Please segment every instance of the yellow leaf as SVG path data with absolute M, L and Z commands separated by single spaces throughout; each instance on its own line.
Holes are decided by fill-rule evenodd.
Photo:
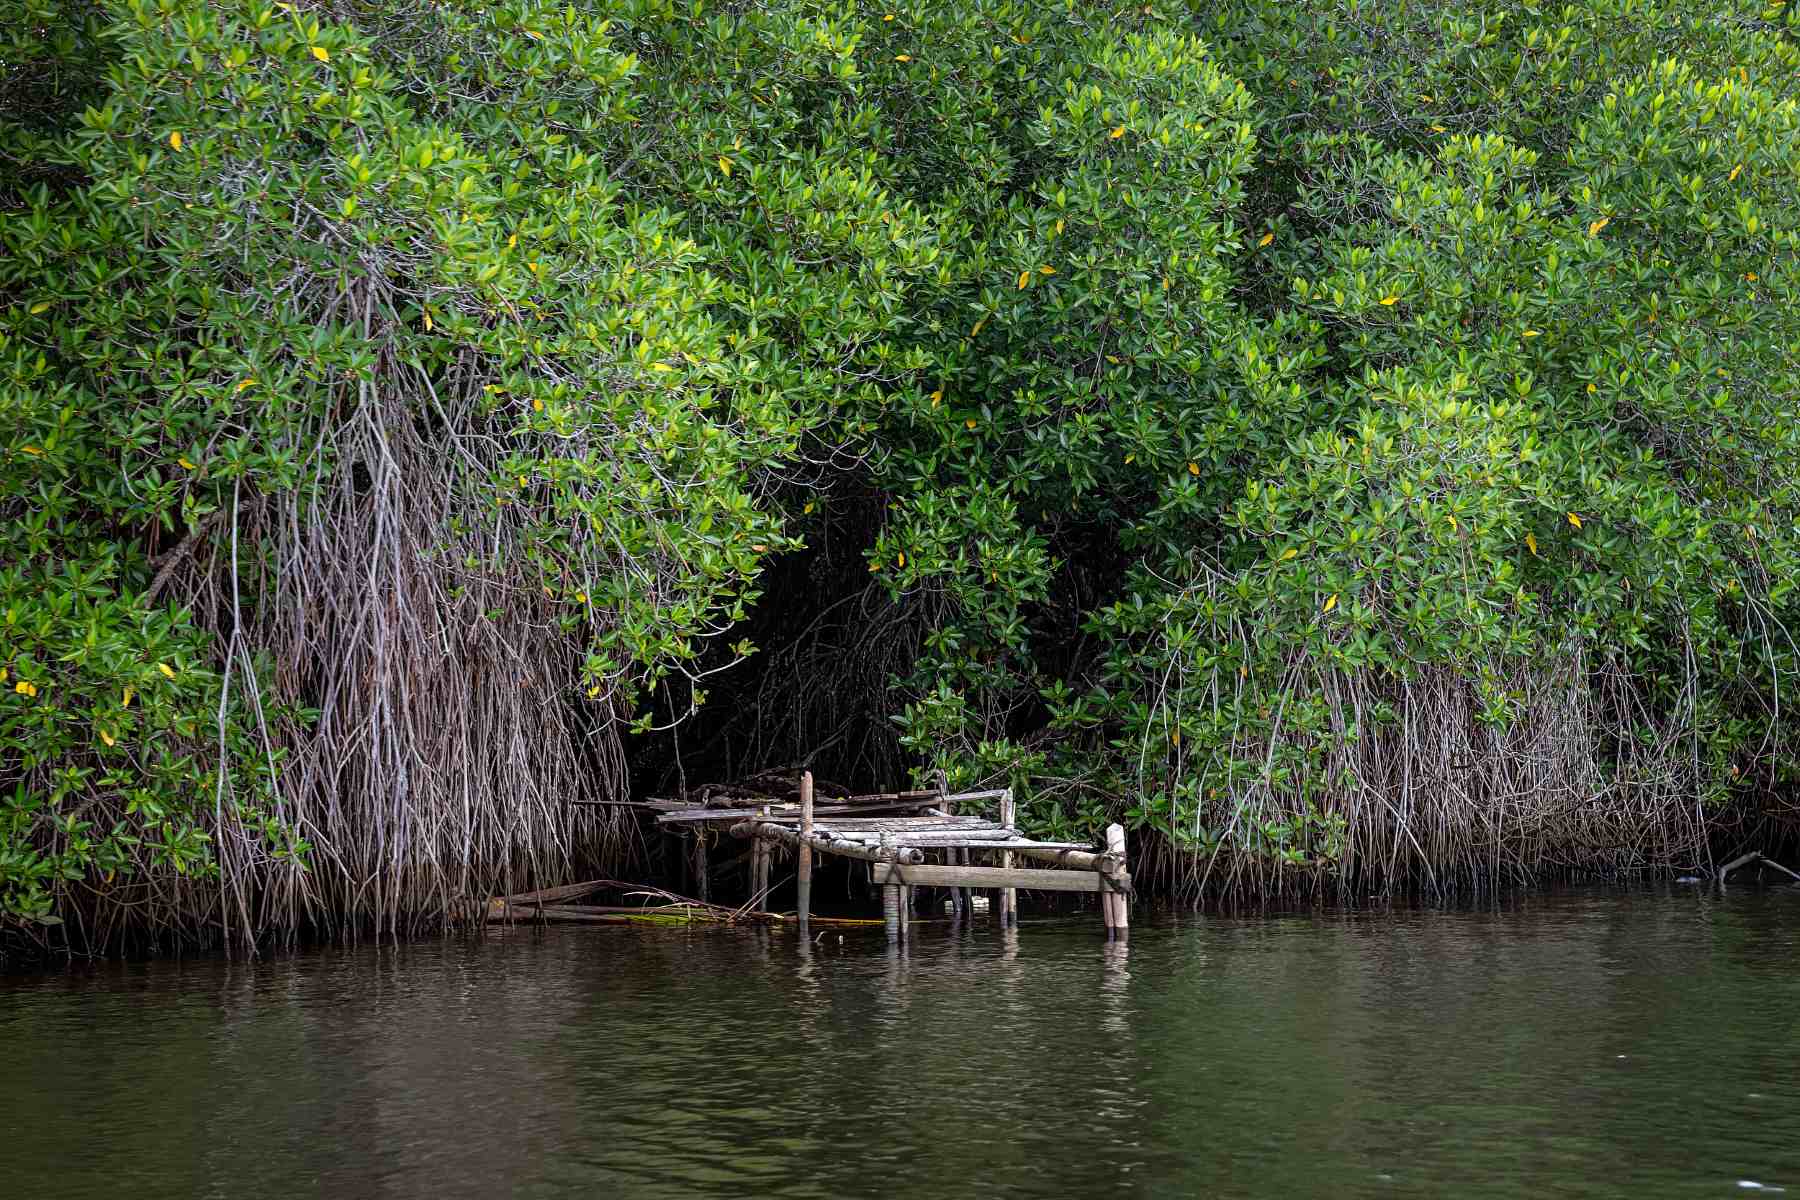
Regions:
M 671 364 L 659 361 L 651 364 L 653 370 L 664 372 L 670 372 L 675 369 Z
M 753 544 L 752 547 L 753 551 L 760 553 L 767 551 L 767 545 L 759 543 L 760 544 Z
M 888 13 L 883 16 L 883 22 L 892 22 L 895 18 L 895 14 L 891 13 Z
M 1381 299 L 1379 303 L 1384 306 L 1392 306 L 1396 304 L 1399 298 L 1397 294 L 1389 294 Z
M 978 335 L 986 323 L 987 317 L 985 315 L 976 322 L 971 331 L 971 337 Z
M 1588 235 L 1590 238 L 1598 236 L 1601 231 L 1605 229 L 1610 222 L 1610 216 L 1605 216 L 1592 222 L 1588 228 Z
M 1269 245 L 1273 242 L 1275 236 L 1272 231 L 1262 236 L 1257 243 L 1259 247 L 1265 247 Z
M 317 60 L 321 62 L 328 62 L 330 58 L 328 51 L 322 47 L 315 46 L 311 48 L 311 55 Z
M 1063 219 L 1059 218 L 1055 223 L 1054 230 L 1056 235 L 1061 235 L 1063 232 L 1065 227 L 1065 223 Z
M 1191 461 L 1187 463 L 1187 470 L 1191 476 L 1197 476 L 1199 473 L 1199 468 L 1197 463 Z
M 533 410 L 539 412 L 543 411 L 544 407 L 543 401 L 539 398 L 533 398 L 532 403 Z
M 1447 514 L 1447 520 L 1452 530 L 1456 530 L 1459 528 L 1457 520 L 1453 514 Z
M 1744 167 L 1741 163 L 1733 167 L 1728 176 L 1728 182 L 1734 181 L 1741 172 Z
M 42 313 L 52 306 L 50 301 L 41 301 L 32 305 L 29 310 L 31 315 L 36 315 Z
M 1586 387 L 1587 394 L 1593 394 L 1597 392 L 1597 385 L 1591 382 Z
M 1048 276 L 1055 274 L 1055 268 L 1051 266 L 1045 265 L 1038 268 L 1039 272 L 1043 275 Z
M 41 456 L 44 452 L 41 448 L 34 445 L 26 445 L 21 447 L 21 452 L 30 455 L 37 456 Z
M 98 735 L 101 740 L 107 747 L 111 747 L 115 745 L 115 739 L 109 732 L 104 729 L 97 729 Z
M 172 680 L 177 677 L 175 670 L 165 663 L 159 662 L 157 665 L 159 671 L 166 677 Z
M 1132 464 L 1135 460 L 1135 454 L 1127 454 L 1123 462 L 1127 465 Z
M 1179 731 L 1175 731 L 1171 736 L 1170 740 L 1173 745 L 1179 747 L 1181 740 L 1181 735 Z
M 598 685 L 594 685 L 589 688 L 586 695 L 590 698 L 595 698 L 600 694 L 600 689 Z
M 39 693 L 37 688 L 33 683 L 23 680 L 19 680 L 15 685 L 14 691 L 18 694 L 24 695 L 28 697 L 34 697 Z
M 1430 128 L 1432 132 L 1439 133 L 1441 134 L 1447 132 L 1447 128 L 1440 124 L 1433 124 Z
M 177 461 L 180 466 L 187 470 L 191 471 L 197 469 L 197 465 L 184 456 L 180 456 Z
M 256 382 L 254 378 L 246 378 L 238 383 L 235 391 L 240 393 L 245 390 L 254 386 Z
M 1109 138 L 1115 140 L 1121 138 L 1125 132 L 1125 126 L 1120 126 L 1113 128 L 1109 134 Z
M 1297 548 L 1293 547 L 1288 547 L 1279 557 L 1279 561 L 1288 561 L 1296 557 L 1298 552 Z
M 134 688 L 127 686 L 123 689 L 122 698 L 122 707 L 129 708 L 135 695 Z
M 730 159 L 724 156 L 719 156 L 717 160 L 718 166 L 721 172 L 728 178 L 732 172 L 732 163 Z
M 508 237 L 507 246 L 508 249 L 515 248 L 517 244 L 518 237 L 516 233 L 515 233 Z
M 1338 600 L 1338 596 L 1335 592 L 1327 598 L 1323 605 L 1322 610 L 1323 613 L 1329 613 L 1336 607 Z
M 182 135 L 177 131 L 170 133 L 168 141 L 171 148 L 177 151 L 181 150 L 183 142 Z
M 1534 338 L 1540 336 L 1540 331 L 1533 329 L 1528 329 L 1524 331 L 1522 336 L 1527 339 Z
M 941 401 L 943 396 L 943 391 L 940 389 L 932 392 L 929 397 L 932 407 L 937 407 Z
M 910 62 L 911 60 L 910 56 L 906 54 L 900 54 L 895 56 L 894 61 L 904 63 Z
M 803 506 L 803 514 L 811 514 L 815 508 L 815 502 L 809 501 Z
M 426 331 L 431 331 L 433 328 L 433 323 L 430 312 L 423 313 L 423 323 Z
M 896 563 L 898 567 L 904 568 L 906 564 L 906 557 L 903 551 L 897 554 Z
M 1528 532 L 1525 538 L 1525 542 L 1530 553 L 1535 556 L 1538 554 L 1538 547 L 1533 533 Z
M 1574 528 L 1578 529 L 1582 528 L 1582 518 L 1576 513 L 1571 511 L 1566 515 L 1569 522 Z
M 965 423 L 967 429 L 974 430 L 977 426 L 977 421 L 972 418 L 968 418 Z

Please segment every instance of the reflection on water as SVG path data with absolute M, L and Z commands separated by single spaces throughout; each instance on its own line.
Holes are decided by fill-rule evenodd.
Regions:
M 1800 891 L 1744 891 L 1721 897 L 1609 893 L 1530 900 L 1501 912 L 1147 920 L 1137 915 L 1130 943 L 1106 943 L 1096 920 L 1027 923 L 1022 930 L 924 928 L 904 949 L 861 930 L 806 943 L 760 931 L 513 930 L 481 941 L 326 953 L 247 966 L 206 959 L 0 980 L 0 1163 L 11 1196 L 848 1196 L 1745 1195 L 1752 1183 L 1800 1195 Z

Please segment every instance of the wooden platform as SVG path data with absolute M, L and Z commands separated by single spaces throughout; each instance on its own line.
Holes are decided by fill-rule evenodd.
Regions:
M 1019 890 L 1100 893 L 1103 919 L 1110 937 L 1126 931 L 1131 881 L 1126 862 L 1123 827 L 1112 825 L 1104 847 L 1034 840 L 1016 829 L 1013 796 L 1008 789 L 958 793 L 924 790 L 832 798 L 815 805 L 811 775 L 801 774 L 794 799 L 735 789 L 698 807 L 654 800 L 660 826 L 674 829 L 724 826 L 733 836 L 753 839 L 750 904 L 761 905 L 770 891 L 769 872 L 772 855 L 781 848 L 795 853 L 799 924 L 804 930 L 809 916 L 813 856 L 825 854 L 871 863 L 871 881 L 882 888 L 889 940 L 906 940 L 915 887 L 942 888 L 948 893 L 953 920 L 974 913 L 971 889 L 993 890 L 989 914 L 1004 924 L 1016 924 Z

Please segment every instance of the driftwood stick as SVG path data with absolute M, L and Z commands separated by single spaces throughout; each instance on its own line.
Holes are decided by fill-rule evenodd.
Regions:
M 546 888 L 535 891 L 494 898 L 493 903 L 516 906 L 539 905 L 574 900 L 611 886 L 627 886 L 608 880 L 597 880 L 587 882 Z

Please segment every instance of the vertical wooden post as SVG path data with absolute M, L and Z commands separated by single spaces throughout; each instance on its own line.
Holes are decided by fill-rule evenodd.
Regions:
M 772 850 L 768 841 L 760 836 L 753 838 L 750 879 L 751 903 L 755 906 L 754 911 L 765 911 L 765 893 L 768 883 Z M 767 805 L 758 809 L 758 815 L 766 817 L 769 811 Z
M 808 936 L 812 869 L 812 851 L 807 842 L 813 832 L 813 778 L 810 771 L 804 771 L 800 780 L 800 799 L 801 809 L 800 828 L 802 843 L 797 850 L 797 924 L 802 941 Z
M 947 890 L 951 901 L 951 919 L 953 927 L 965 919 L 972 920 L 973 915 L 969 888 L 953 887 Z M 949 816 L 955 816 L 955 805 L 948 799 L 947 776 L 940 768 L 936 773 L 936 785 L 939 796 L 938 809 Z M 947 865 L 966 864 L 968 860 L 965 852 L 951 846 L 945 850 L 945 861 Z
M 883 909 L 888 943 L 900 942 L 903 916 L 901 890 L 898 885 L 886 884 L 883 888 Z M 891 864 L 893 860 L 893 837 L 891 833 L 883 833 L 881 837 L 882 860 Z
M 1111 879 L 1107 878 L 1108 890 L 1102 892 L 1103 913 L 1109 938 L 1128 936 L 1129 918 L 1128 898 L 1124 893 L 1110 888 Z M 1116 823 L 1108 826 L 1106 833 L 1106 848 L 1108 853 L 1117 857 L 1121 870 L 1126 869 L 1126 848 L 1125 833 L 1122 826 Z
M 996 897 L 1002 929 L 1016 924 L 1016 889 L 1006 888 L 999 890 Z M 1003 792 L 999 804 L 999 813 L 1002 826 L 1008 829 L 1013 829 L 1016 813 L 1012 792 L 1010 787 Z M 1010 868 L 1014 865 L 1014 855 L 1009 849 L 1001 852 L 1001 867 Z

